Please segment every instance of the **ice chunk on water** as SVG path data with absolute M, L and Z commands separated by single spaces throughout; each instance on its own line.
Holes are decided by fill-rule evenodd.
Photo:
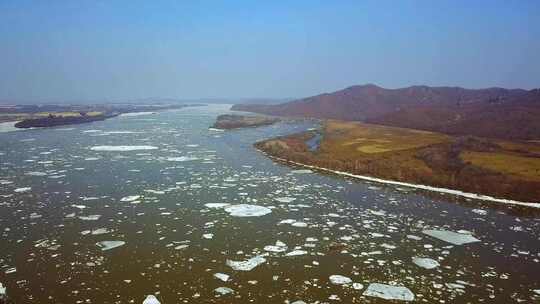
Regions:
M 89 215 L 87 216 L 79 216 L 79 219 L 87 221 L 95 221 L 100 219 L 101 215 Z
M 214 291 L 219 294 L 224 295 L 229 294 L 234 292 L 234 290 L 230 288 L 226 287 L 219 287 L 214 290 Z
M 306 169 L 300 169 L 296 170 L 292 170 L 291 172 L 295 174 L 308 174 L 313 172 L 312 170 Z
M 377 283 L 371 283 L 363 294 L 365 296 L 376 297 L 388 300 L 392 300 L 413 301 L 414 299 L 414 294 L 408 288 L 400 286 L 394 286 L 385 284 Z
M 413 257 L 412 259 L 413 263 L 420 267 L 427 269 L 432 269 L 437 267 L 441 265 L 435 260 L 430 258 Z
M 181 156 L 179 157 L 169 157 L 168 156 L 167 161 L 176 162 L 185 162 L 198 160 L 200 158 L 194 157 Z
M 230 267 L 234 270 L 241 271 L 250 271 L 259 265 L 265 263 L 266 259 L 261 255 L 260 255 L 249 259 L 245 261 L 236 261 L 228 260 L 226 261 L 226 265 Z
M 31 190 L 31 187 L 20 187 L 22 188 L 17 188 L 13 191 L 16 193 L 22 193 L 27 192 Z
M 142 196 L 138 195 L 133 195 L 131 196 L 127 196 L 120 199 L 121 202 L 132 202 L 139 199 Z
M 339 285 L 343 285 L 352 283 L 352 280 L 349 278 L 345 276 L 341 275 L 331 275 L 329 278 L 329 279 L 332 284 Z
M 296 200 L 296 198 L 290 197 L 279 197 L 274 199 L 277 201 L 283 203 L 288 203 L 292 202 Z
M 268 245 L 264 247 L 264 249 L 265 251 L 278 253 L 285 252 L 287 249 L 288 248 L 286 244 L 278 240 L 279 241 L 276 241 L 275 245 Z
M 205 207 L 213 209 L 218 209 L 223 208 L 231 205 L 227 203 L 208 203 L 204 205 Z
M 216 273 L 215 272 L 214 277 L 224 282 L 227 282 L 228 281 L 230 276 L 226 274 L 222 273 Z
M 0 285 L 0 299 L 3 299 L 6 295 L 6 286 L 5 288 L 1 282 Z
M 100 247 L 102 251 L 106 251 L 112 249 L 125 245 L 125 242 L 123 241 L 102 241 L 95 244 Z
M 261 206 L 245 204 L 237 204 L 239 205 L 234 205 L 226 207 L 224 210 L 230 214 L 231 216 L 242 217 L 246 217 L 263 216 L 267 214 L 271 213 L 271 209 Z
M 290 257 L 292 256 L 296 256 L 303 255 L 307 254 L 307 251 L 303 250 L 294 250 L 290 252 L 285 255 L 286 256 Z
M 117 145 L 119 146 L 106 145 L 102 145 L 104 146 L 94 146 L 90 148 L 90 150 L 94 151 L 98 151 L 123 152 L 128 151 L 147 150 L 153 150 L 158 149 L 158 147 L 146 145 L 139 145 L 123 146 Z
M 142 304 L 161 304 L 158 300 L 154 295 L 147 295 L 146 299 L 144 300 Z
M 461 245 L 476 242 L 480 242 L 480 240 L 467 233 L 459 233 L 451 231 L 443 230 L 424 230 L 423 233 L 425 234 L 444 241 L 456 245 Z

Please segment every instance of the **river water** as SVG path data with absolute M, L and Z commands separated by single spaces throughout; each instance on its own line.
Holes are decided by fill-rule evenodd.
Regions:
M 227 113 L 228 105 L 186 108 L 154 114 L 124 116 L 84 125 L 0 133 L 0 279 L 13 303 L 141 303 L 146 296 L 152 294 L 165 303 L 387 303 L 368 289 L 374 283 L 405 287 L 411 292 L 401 296 L 421 303 L 531 303 L 540 300 L 540 217 L 536 211 L 410 189 L 317 173 L 276 163 L 255 150 L 251 145 L 259 140 L 305 130 L 314 126 L 312 122 L 279 123 L 272 126 L 229 131 L 208 130 L 217 115 Z M 455 239 L 479 240 L 456 246 Z

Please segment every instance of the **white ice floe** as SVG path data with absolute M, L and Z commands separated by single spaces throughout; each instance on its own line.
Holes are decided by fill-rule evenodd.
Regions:
M 20 187 L 22 188 L 17 188 L 13 191 L 16 193 L 22 193 L 26 192 L 31 191 L 31 187 Z
M 296 170 L 292 170 L 291 172 L 295 174 L 308 174 L 313 172 L 312 170 L 306 169 L 300 169 Z
M 6 286 L 5 288 L 1 282 L 0 285 L 0 299 L 4 299 L 2 298 L 6 296 Z
M 276 241 L 275 245 L 268 245 L 264 247 L 264 250 L 270 252 L 278 253 L 285 252 L 288 248 L 286 244 L 278 240 L 279 241 Z
M 533 292 L 538 295 L 540 295 L 540 289 L 534 289 Z
M 156 114 L 156 112 L 151 112 L 146 111 L 142 112 L 136 112 L 124 113 L 119 116 L 121 117 L 132 117 L 145 115 Z
M 267 214 L 271 213 L 271 209 L 262 206 L 245 204 L 237 204 L 239 205 L 234 205 L 226 207 L 224 210 L 230 214 L 231 216 L 240 217 L 254 217 L 263 216 Z
M 102 251 L 106 251 L 112 249 L 125 245 L 125 242 L 123 241 L 103 241 L 96 243 L 96 245 L 101 248 Z
M 90 148 L 90 150 L 95 151 L 100 151 L 121 152 L 132 151 L 145 150 L 155 150 L 159 148 L 155 146 L 143 145 L 133 145 L 127 146 L 129 145 L 121 146 L 104 145 L 102 146 L 94 146 Z
M 220 295 L 224 295 L 229 294 L 234 292 L 234 290 L 230 288 L 226 287 L 219 287 L 213 290 Z
M 472 212 L 482 216 L 487 214 L 487 211 L 482 209 L 474 209 L 470 211 L 472 211 Z
M 413 301 L 414 299 L 414 294 L 408 288 L 400 286 L 394 286 L 385 284 L 377 283 L 371 283 L 363 294 L 365 296 L 376 297 L 388 300 L 392 300 Z
M 127 196 L 120 199 L 121 202 L 132 202 L 137 200 L 142 196 L 138 195 L 134 195 L 130 196 Z
M 209 233 L 205 234 L 204 235 L 203 233 L 202 238 L 207 239 L 212 239 L 214 235 L 215 234 Z
M 216 273 L 215 272 L 214 277 L 224 282 L 227 282 L 229 280 L 230 276 L 226 274 L 222 273 Z
M 284 255 L 288 257 L 304 255 L 308 253 L 307 251 L 303 250 L 294 250 L 290 252 Z
M 101 215 L 90 215 L 86 216 L 79 216 L 80 221 L 81 220 L 90 221 L 95 221 L 100 219 Z
M 341 275 L 330 275 L 329 278 L 330 282 L 335 285 L 342 285 L 351 284 L 352 282 L 352 280 L 348 277 Z
M 290 197 L 279 197 L 274 199 L 277 201 L 283 203 L 288 203 L 292 202 L 296 200 L 296 198 Z
M 460 245 L 477 242 L 481 241 L 468 233 L 459 233 L 451 231 L 443 230 L 424 230 L 423 233 L 430 236 L 455 245 Z
M 167 161 L 176 162 L 181 162 L 194 161 L 200 159 L 196 157 L 179 156 L 181 157 L 170 157 L 166 158 Z
M 231 205 L 227 203 L 208 203 L 204 205 L 205 207 L 213 209 L 220 209 Z
M 358 290 L 360 290 L 364 288 L 364 285 L 360 283 L 353 283 L 352 285 L 353 289 Z
M 420 267 L 427 269 L 433 269 L 438 267 L 441 265 L 435 260 L 430 258 L 414 257 L 412 259 L 413 263 Z
M 142 304 L 161 304 L 158 300 L 154 295 L 147 295 L 146 299 L 144 300 Z
M 234 270 L 241 271 L 250 271 L 259 265 L 265 263 L 266 259 L 261 255 L 257 256 L 256 256 L 244 261 L 238 261 L 228 260 L 226 261 L 226 265 L 230 267 Z

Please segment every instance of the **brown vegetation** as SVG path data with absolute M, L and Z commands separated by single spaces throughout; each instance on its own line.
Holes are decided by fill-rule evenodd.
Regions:
M 470 136 L 462 137 L 453 137 L 444 134 L 360 123 L 335 121 L 327 121 L 322 130 L 323 137 L 318 150 L 310 151 L 304 143 L 316 133 L 307 132 L 256 143 L 258 148 L 274 156 L 306 164 L 363 175 L 367 175 L 387 179 L 459 190 L 510 199 L 534 202 L 540 201 L 540 158 L 536 153 L 540 150 L 540 145 L 536 143 L 500 141 Z M 361 147 L 372 147 L 366 150 Z

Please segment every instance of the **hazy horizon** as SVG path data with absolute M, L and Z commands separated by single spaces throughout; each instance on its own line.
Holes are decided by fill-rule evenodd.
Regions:
M 300 98 L 338 90 L 354 85 L 372 83 L 388 88 L 406 87 L 411 85 L 456 86 L 471 88 L 501 87 L 530 89 L 540 87 L 540 62 L 536 56 L 540 51 L 540 3 L 533 1 L 506 2 L 502 1 L 372 2 L 341 1 L 337 2 L 256 3 L 236 1 L 224 3 L 207 2 L 185 3 L 162 1 L 156 3 L 136 2 L 75 2 L 3 1 L 0 5 L 0 37 L 3 43 L 0 53 L 0 103 L 120 101 L 144 99 L 180 99 L 184 100 L 225 99 L 233 100 L 255 98 L 284 99 Z

